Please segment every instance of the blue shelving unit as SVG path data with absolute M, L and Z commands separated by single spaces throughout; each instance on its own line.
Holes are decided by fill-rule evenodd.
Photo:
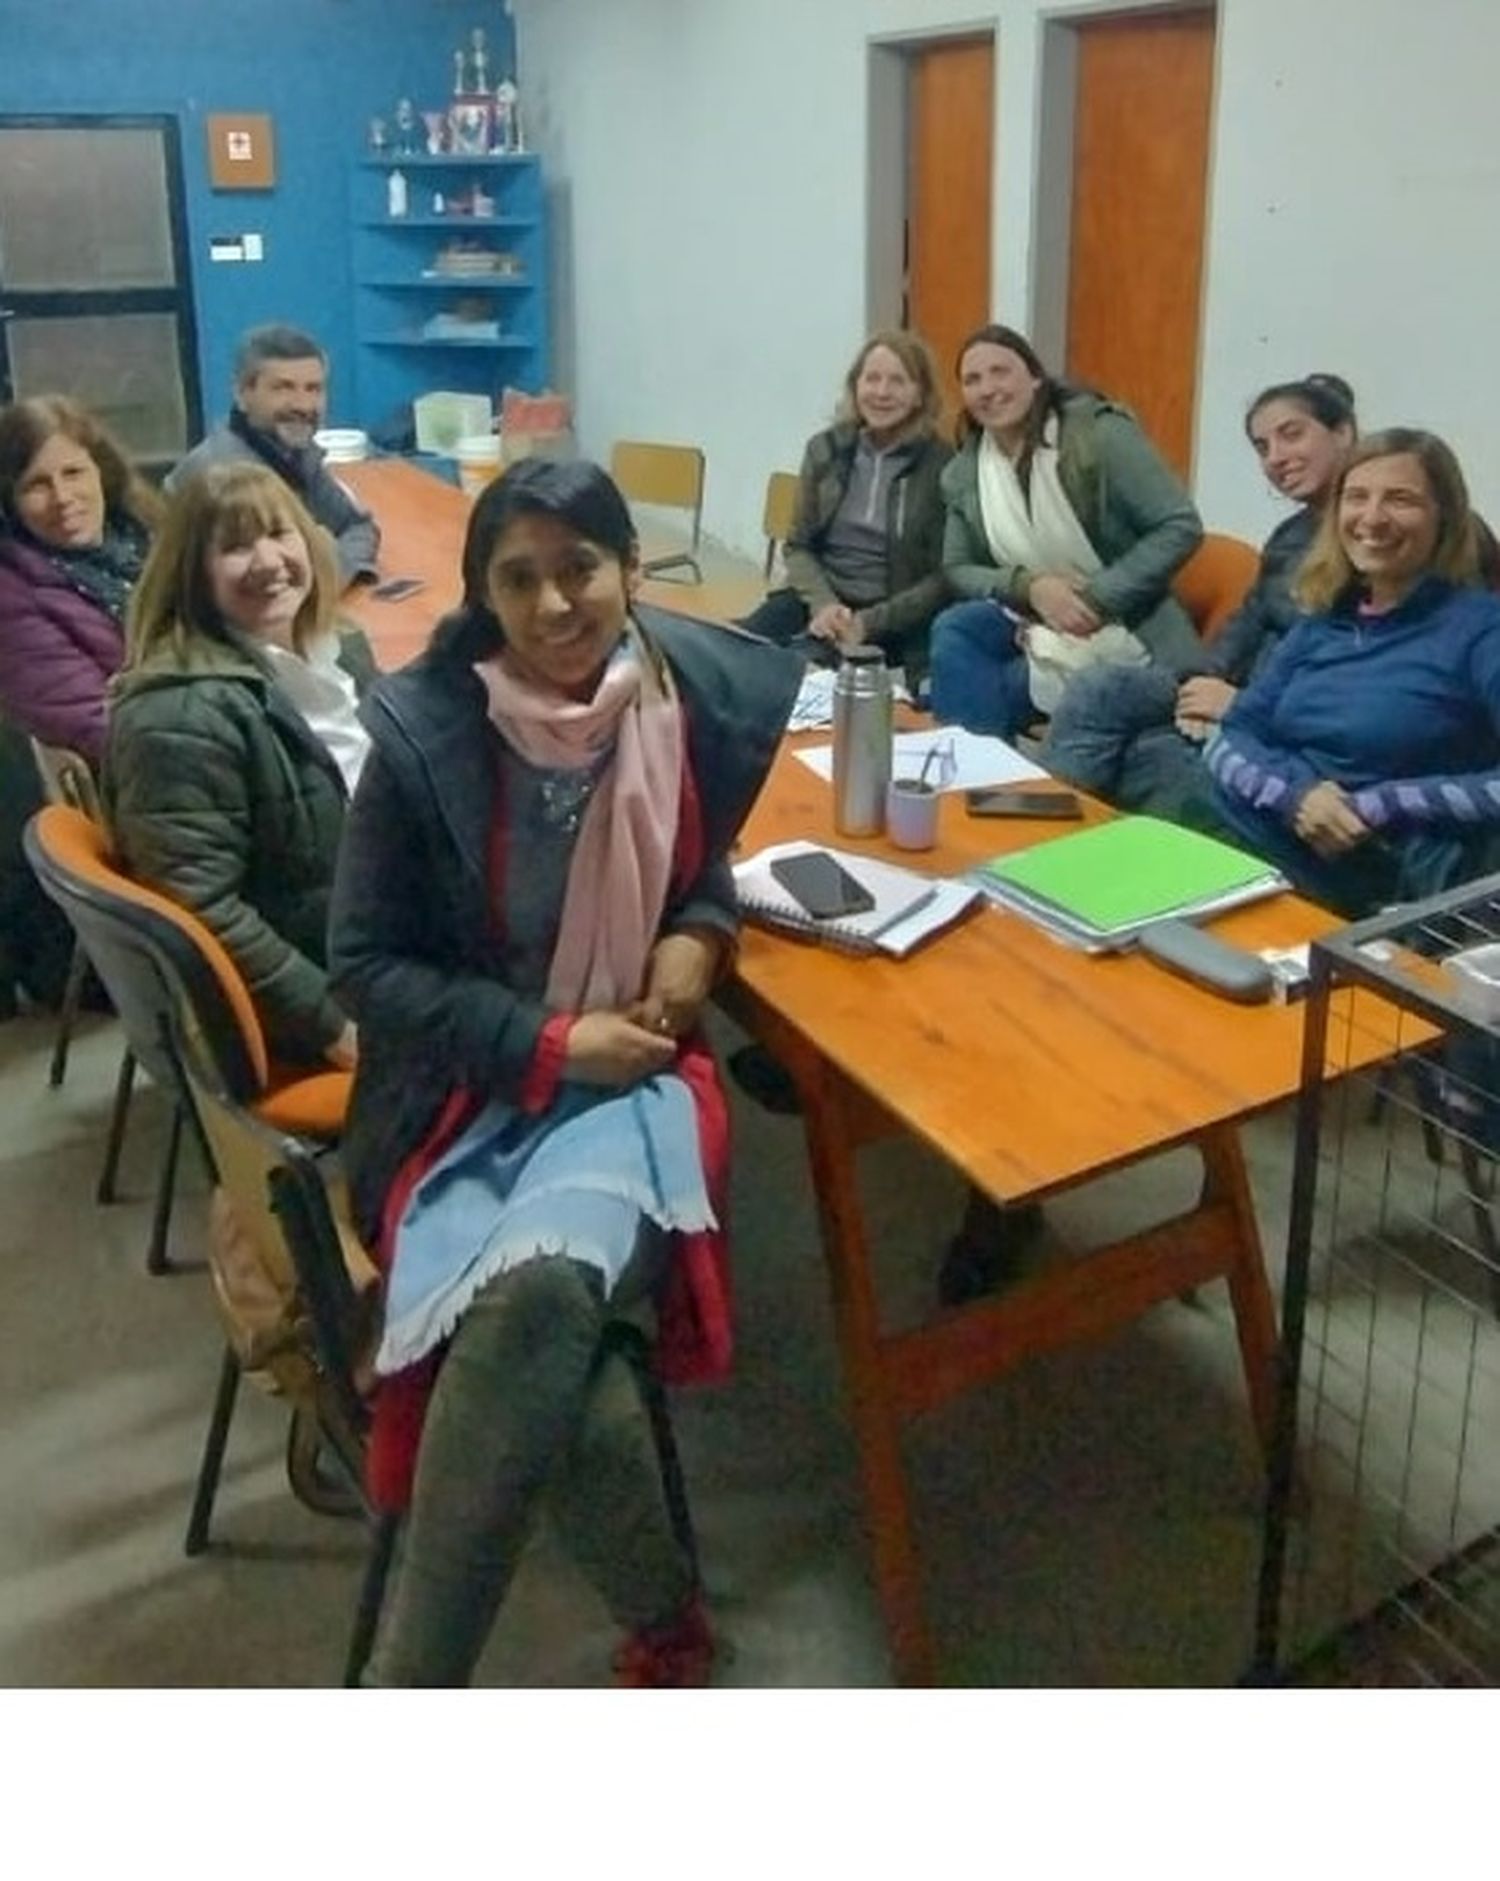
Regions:
M 357 343 L 356 393 L 359 424 L 383 429 L 421 394 L 438 389 L 487 394 L 498 406 L 505 385 L 538 392 L 549 384 L 546 210 L 540 161 L 534 156 L 424 155 L 365 157 L 352 167 L 353 270 Z M 441 257 L 459 250 L 512 257 L 513 272 L 445 272 Z M 407 182 L 407 215 L 395 219 L 388 214 L 389 177 L 397 169 Z M 431 333 L 427 323 L 442 315 L 472 318 L 475 333 Z

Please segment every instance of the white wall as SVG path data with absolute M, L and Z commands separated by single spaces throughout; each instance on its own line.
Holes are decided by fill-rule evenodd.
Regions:
M 865 328 L 866 104 L 869 41 L 976 28 L 998 33 L 997 137 L 993 243 L 996 313 L 1026 328 L 1035 313 L 1042 19 L 1105 10 L 1092 0 L 998 0 L 982 13 L 945 0 L 514 0 L 527 118 L 557 193 L 562 241 L 559 379 L 574 393 L 583 448 L 601 456 L 618 435 L 700 441 L 709 458 L 708 529 L 722 539 L 755 552 L 766 471 L 797 464 L 805 438 L 827 417 L 842 373 Z M 1260 384 L 1313 369 L 1341 370 L 1355 385 L 1366 422 L 1426 422 L 1458 446 L 1482 507 L 1500 516 L 1500 432 L 1493 339 L 1500 293 L 1499 0 L 1221 0 L 1195 482 L 1207 522 L 1260 539 L 1277 516 L 1241 437 L 1243 405 Z

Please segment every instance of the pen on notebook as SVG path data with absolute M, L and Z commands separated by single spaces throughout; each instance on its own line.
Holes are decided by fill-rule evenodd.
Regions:
M 875 941 L 929 906 L 938 898 L 938 887 L 932 887 L 921 894 L 908 904 L 894 912 L 872 929 L 864 931 L 860 938 L 867 941 Z

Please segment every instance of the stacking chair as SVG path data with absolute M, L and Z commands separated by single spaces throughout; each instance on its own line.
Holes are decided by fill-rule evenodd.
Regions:
M 187 910 L 122 873 L 113 860 L 107 831 L 80 811 L 59 803 L 42 808 L 25 831 L 25 852 L 42 886 L 69 918 L 122 1021 L 129 1047 L 117 1087 L 100 1198 L 111 1197 L 137 1061 L 176 1100 L 157 1195 L 146 1269 L 153 1274 L 167 1271 L 166 1247 L 186 1100 L 174 1031 L 177 1000 L 161 962 L 171 960 L 184 993 L 196 1046 L 213 1059 L 225 1089 L 265 1123 L 292 1134 L 327 1141 L 340 1134 L 352 1080 L 349 1072 L 281 1068 L 270 1062 L 263 1030 L 243 978 L 217 938 Z
M 768 476 L 763 513 L 763 530 L 767 540 L 764 573 L 766 583 L 770 582 L 777 552 L 783 545 L 795 520 L 800 478 L 794 473 L 775 471 Z
M 691 549 L 642 557 L 642 572 L 651 575 L 682 567 L 690 569 L 693 581 L 703 581 L 697 555 L 700 540 L 702 507 L 706 468 L 704 453 L 696 447 L 621 440 L 613 448 L 610 468 L 612 477 L 629 503 L 683 510 L 691 515 Z
M 254 1335 L 232 1315 L 185 1539 L 185 1552 L 193 1557 L 205 1550 L 239 1385 L 247 1368 L 268 1376 L 291 1406 L 287 1440 L 287 1477 L 295 1496 L 316 1513 L 344 1513 L 354 1503 L 371 1522 L 372 1544 L 346 1669 L 347 1682 L 357 1682 L 372 1640 L 398 1525 L 396 1516 L 374 1513 L 363 1496 L 364 1450 L 368 1419 L 360 1378 L 374 1337 L 379 1281 L 349 1221 L 341 1184 L 331 1191 L 321 1160 L 306 1143 L 268 1126 L 231 1098 L 216 1078 L 213 1061 L 195 1050 L 184 1031 L 181 1069 L 219 1190 L 263 1274 L 284 1302 L 278 1326 Z M 344 1482 L 333 1483 L 319 1470 L 322 1458 L 332 1458 Z M 186 987 L 176 988 L 190 1026 Z M 163 961 L 167 978 L 176 978 L 172 961 Z
M 1201 640 L 1211 642 L 1240 605 L 1258 575 L 1260 554 L 1251 544 L 1231 535 L 1208 533 L 1180 570 L 1172 585 L 1175 596 L 1188 613 Z
M 93 773 L 86 759 L 68 747 L 47 745 L 32 737 L 31 747 L 47 802 L 70 805 L 97 822 L 102 822 L 102 813 Z M 84 946 L 76 938 L 58 1021 L 48 1079 L 51 1088 L 59 1088 L 65 1079 L 68 1055 L 89 966 Z

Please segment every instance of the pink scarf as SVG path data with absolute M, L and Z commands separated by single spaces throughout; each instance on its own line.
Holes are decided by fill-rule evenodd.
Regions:
M 614 754 L 592 796 L 574 847 L 546 993 L 547 1005 L 557 1011 L 618 1010 L 639 997 L 666 903 L 680 808 L 683 731 L 679 706 L 665 673 L 661 679 L 632 628 L 609 663 L 591 700 L 578 702 L 519 673 L 504 651 L 474 667 L 487 692 L 489 717 L 511 748 L 528 764 L 547 769 L 585 769 L 614 741 Z

